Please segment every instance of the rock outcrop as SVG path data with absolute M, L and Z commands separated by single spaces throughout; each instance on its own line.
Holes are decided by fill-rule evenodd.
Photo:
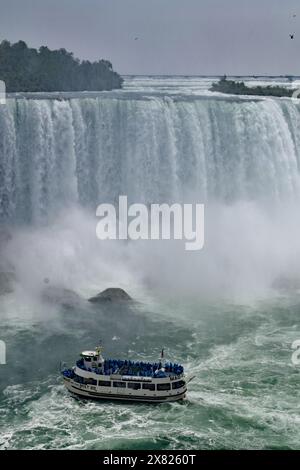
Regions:
M 11 293 L 14 291 L 14 287 L 15 277 L 14 273 L 10 272 L 0 272 L 0 295 L 3 295 Z
M 129 302 L 133 300 L 123 289 L 119 288 L 108 288 L 106 289 L 95 296 L 90 298 L 89 302 L 95 303 L 110 302 Z
M 48 303 L 57 304 L 61 305 L 65 307 L 73 307 L 79 305 L 83 300 L 77 293 L 69 289 L 63 288 L 56 286 L 49 286 L 44 289 L 42 293 L 42 299 Z
M 11 239 L 12 241 L 12 235 L 10 231 L 7 227 L 3 226 L 0 226 L 0 249 L 6 245 Z
M 272 284 L 272 288 L 277 290 L 280 291 L 295 291 L 300 290 L 300 279 L 298 278 L 288 277 L 282 276 L 277 278 L 276 278 Z

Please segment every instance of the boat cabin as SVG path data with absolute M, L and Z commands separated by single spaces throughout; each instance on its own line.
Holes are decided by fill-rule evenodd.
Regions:
M 93 369 L 97 369 L 99 374 L 104 372 L 104 359 L 101 354 L 101 350 L 102 349 L 98 348 L 94 351 L 83 351 L 81 354 L 81 360 L 80 362 L 83 368 L 87 370 Z

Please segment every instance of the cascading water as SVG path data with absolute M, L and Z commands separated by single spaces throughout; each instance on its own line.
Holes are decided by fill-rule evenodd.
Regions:
M 29 95 L 10 98 L 0 109 L 0 288 L 1 339 L 7 343 L 7 364 L 0 369 L 0 449 L 187 449 L 299 449 L 298 370 L 291 364 L 292 342 L 299 339 L 300 233 L 299 201 L 300 191 L 300 105 L 292 99 L 244 99 L 220 96 L 207 92 L 208 80 L 184 77 L 126 79 L 125 90 L 98 94 Z M 105 403 L 78 404 L 63 390 L 57 367 L 61 360 L 73 363 L 79 352 L 97 345 L 99 337 L 104 340 L 105 355 L 156 360 L 164 346 L 167 358 L 182 363 L 195 379 L 190 383 L 187 402 L 175 408 Z M 187 200 L 205 203 L 205 245 L 202 251 L 186 252 L 180 240 L 129 241 L 96 239 L 96 206 L 102 202 L 114 202 L 121 193 L 134 202 L 178 202 Z M 139 302 L 129 307 L 120 304 L 100 306 L 85 300 L 103 289 L 112 286 L 124 287 Z M 3 273 L 14 276 L 13 292 L 3 289 Z
M 130 200 L 137 202 L 181 201 L 192 195 L 202 202 L 213 200 L 228 202 L 240 200 L 297 200 L 300 193 L 300 106 L 289 100 L 241 100 L 200 97 L 123 95 L 107 95 L 103 97 L 87 98 L 83 97 L 64 99 L 8 99 L 8 104 L 0 107 L 0 220 L 37 222 L 70 204 L 77 203 L 94 209 L 99 203 L 113 201 L 121 194 L 127 194 Z

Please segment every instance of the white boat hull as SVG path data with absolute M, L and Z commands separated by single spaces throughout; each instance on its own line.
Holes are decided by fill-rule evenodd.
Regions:
M 80 397 L 84 398 L 100 400 L 109 400 L 128 401 L 137 402 L 160 403 L 170 402 L 182 400 L 186 399 L 186 387 L 170 393 L 166 395 L 161 395 L 139 394 L 133 391 L 129 393 L 125 393 L 110 391 L 109 392 L 99 391 L 99 388 L 84 385 L 76 383 L 70 379 L 64 378 L 64 383 L 67 389 L 73 394 Z

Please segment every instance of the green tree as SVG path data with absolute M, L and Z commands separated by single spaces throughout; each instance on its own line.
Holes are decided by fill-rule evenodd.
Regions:
M 82 61 L 74 57 L 72 53 L 63 48 L 56 50 L 51 50 L 46 46 L 41 46 L 38 50 L 28 47 L 24 41 L 19 41 L 13 44 L 5 40 L 0 43 L 0 79 L 5 81 L 7 92 L 17 92 L 21 91 L 30 92 L 46 91 L 44 92 L 61 91 L 79 91 L 83 90 L 92 91 L 110 90 L 116 88 L 121 88 L 123 80 L 113 69 L 112 64 L 106 60 L 101 60 L 96 62 Z

